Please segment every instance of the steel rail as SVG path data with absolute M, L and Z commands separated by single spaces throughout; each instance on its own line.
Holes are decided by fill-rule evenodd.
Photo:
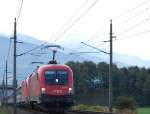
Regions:
M 117 113 L 107 112 L 99 112 L 89 111 L 85 111 L 75 110 L 71 110 L 66 112 L 69 114 L 115 114 Z

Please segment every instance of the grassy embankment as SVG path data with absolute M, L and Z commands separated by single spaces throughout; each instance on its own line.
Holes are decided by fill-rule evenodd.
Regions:
M 106 106 L 90 105 L 84 104 L 79 104 L 77 105 L 72 107 L 72 110 L 78 110 L 83 111 L 87 111 L 100 112 L 108 112 L 108 107 Z M 136 113 L 134 112 L 136 111 L 127 110 L 129 109 L 123 110 L 118 110 L 115 108 L 113 108 L 113 112 L 115 112 L 119 114 L 138 114 Z M 120 113 L 121 112 L 123 113 Z
M 108 111 L 108 108 L 104 106 L 96 106 L 92 105 L 94 106 L 89 105 L 82 104 L 74 106 L 71 108 L 74 110 L 78 110 L 89 111 L 102 112 Z M 150 107 L 148 108 L 138 108 L 137 111 L 138 113 L 136 114 L 150 114 Z M 114 109 L 113 108 L 114 112 L 118 112 L 116 111 L 118 110 Z
M 10 114 L 9 111 L 8 111 L 3 107 L 0 106 L 0 114 Z
M 150 107 L 148 108 L 138 108 L 138 114 L 150 114 Z
M 80 105 L 73 106 L 72 109 L 75 110 L 88 111 L 102 112 L 108 111 L 108 108 L 104 106 L 97 106 L 99 105 L 95 106 L 97 105 L 90 106 L 92 105 L 79 104 Z

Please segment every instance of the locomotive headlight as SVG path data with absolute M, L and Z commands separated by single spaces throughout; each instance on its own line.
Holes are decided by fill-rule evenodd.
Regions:
M 45 88 L 42 88 L 42 93 L 45 93 Z
M 72 93 L 72 88 L 69 88 L 69 93 Z

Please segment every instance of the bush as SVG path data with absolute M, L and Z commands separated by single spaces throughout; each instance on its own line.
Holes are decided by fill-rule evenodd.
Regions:
M 115 104 L 115 105 L 117 109 L 128 109 L 135 110 L 136 108 L 136 103 L 134 99 L 130 97 L 124 96 L 119 96 L 121 97 L 117 97 Z
M 10 112 L 5 108 L 7 107 L 4 107 L 0 106 L 0 114 L 10 114 Z
M 107 111 L 107 107 L 95 105 L 79 104 L 77 105 L 72 107 L 72 110 L 78 110 L 83 111 L 87 111 L 100 112 L 106 112 Z

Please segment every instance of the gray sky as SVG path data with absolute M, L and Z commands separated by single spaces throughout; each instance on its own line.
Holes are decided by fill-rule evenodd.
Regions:
M 109 45 L 101 42 L 109 39 L 109 22 L 111 18 L 113 21 L 113 32 L 117 39 L 122 39 L 114 41 L 114 52 L 138 56 L 144 59 L 150 60 L 150 52 L 149 54 L 150 46 L 150 12 L 150 0 L 24 0 L 22 9 L 18 25 L 18 33 L 27 35 L 32 36 L 38 39 L 47 41 L 52 42 L 58 39 L 55 43 L 60 44 L 71 49 L 76 50 L 76 46 L 80 47 L 79 51 L 84 51 L 84 46 L 79 42 L 84 41 L 91 40 L 87 43 L 99 48 L 108 50 Z M 0 32 L 7 35 L 11 35 L 13 32 L 13 24 L 14 18 L 17 14 L 18 5 L 21 0 L 0 0 L 0 12 L 1 16 L 0 27 Z

